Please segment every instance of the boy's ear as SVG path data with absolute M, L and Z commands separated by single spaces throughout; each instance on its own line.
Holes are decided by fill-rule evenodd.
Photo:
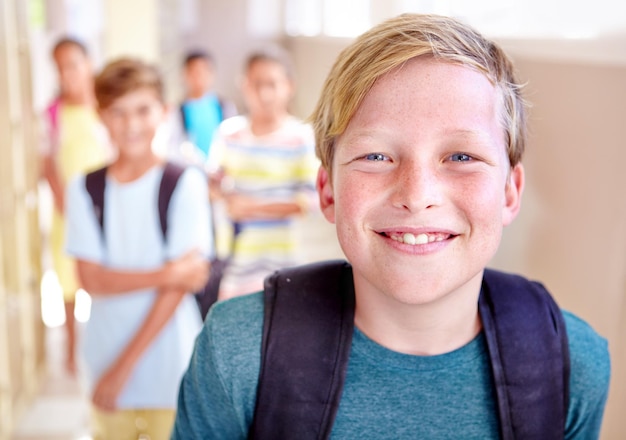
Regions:
M 525 180 L 524 169 L 521 163 L 519 163 L 511 169 L 505 189 L 505 204 L 503 208 L 503 225 L 506 226 L 510 224 L 516 217 L 520 209 Z
M 326 219 L 331 223 L 335 223 L 335 219 L 334 198 L 332 185 L 328 171 L 326 170 L 324 166 L 320 166 L 317 176 L 316 184 L 316 188 L 318 192 L 321 210 Z

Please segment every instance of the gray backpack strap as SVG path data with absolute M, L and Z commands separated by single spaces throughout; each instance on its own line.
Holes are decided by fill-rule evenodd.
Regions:
M 329 437 L 341 397 L 352 340 L 354 316 L 354 293 L 351 266 L 344 261 L 334 261 L 282 270 L 265 280 L 265 311 L 260 375 L 254 419 L 249 434 L 249 439 L 286 440 L 324 439 Z

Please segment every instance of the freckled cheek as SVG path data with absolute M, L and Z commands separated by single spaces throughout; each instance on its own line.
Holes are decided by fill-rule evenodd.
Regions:
M 499 184 L 493 181 L 483 181 L 473 182 L 469 181 L 467 185 L 457 191 L 455 196 L 456 200 L 456 205 L 470 218 L 476 223 L 483 224 L 489 227 L 501 221 L 502 211 L 505 201 L 504 194 L 504 190 L 498 191 Z
M 368 203 L 367 194 L 361 193 L 357 196 L 349 196 L 341 200 L 337 203 L 336 216 L 335 220 L 340 241 L 345 245 L 346 244 L 351 247 L 355 246 L 359 243 L 368 238 L 375 224 L 379 223 L 384 216 L 386 212 L 379 203 Z

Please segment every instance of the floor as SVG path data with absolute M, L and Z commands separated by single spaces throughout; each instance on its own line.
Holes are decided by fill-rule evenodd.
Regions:
M 63 357 L 65 340 L 62 326 L 47 327 L 46 334 L 46 339 L 48 366 L 46 378 L 38 396 L 22 417 L 11 440 L 91 440 L 88 427 L 89 413 L 87 400 L 83 395 L 77 379 L 66 373 L 63 363 Z

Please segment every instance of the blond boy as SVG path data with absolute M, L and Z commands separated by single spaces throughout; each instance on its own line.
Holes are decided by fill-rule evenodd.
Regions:
M 330 73 L 313 116 L 318 154 L 322 161 L 317 181 L 321 207 L 327 219 L 336 224 L 339 241 L 351 266 L 352 277 L 342 290 L 354 292 L 354 315 L 347 363 L 336 367 L 345 369 L 338 406 L 330 409 L 330 431 L 305 431 L 297 438 L 370 439 L 472 439 L 527 438 L 515 431 L 510 437 L 499 417 L 494 366 L 487 352 L 486 332 L 479 306 L 487 265 L 499 246 L 503 227 L 511 223 L 519 211 L 525 175 L 520 161 L 525 143 L 525 109 L 510 61 L 498 47 L 456 20 L 437 16 L 405 15 L 386 21 L 360 37 L 342 53 Z M 278 418 L 259 436 L 264 414 L 292 414 L 291 407 L 306 408 L 314 374 L 298 376 L 286 364 L 282 378 L 274 376 L 276 396 L 283 396 L 283 381 L 293 386 L 288 399 L 273 398 L 274 408 L 258 406 L 257 395 L 272 393 L 259 378 L 262 337 L 264 356 L 288 354 L 282 346 L 273 343 L 273 326 L 269 335 L 263 335 L 263 313 L 277 313 L 279 294 L 268 295 L 268 282 L 265 295 L 257 294 L 216 305 L 209 317 L 181 387 L 174 439 L 226 438 L 288 438 L 284 424 L 297 431 L 298 420 Z M 552 434 L 533 438 L 597 439 L 608 389 L 609 363 L 606 341 L 574 315 L 563 311 L 570 354 L 569 398 L 562 425 Z M 309 284 L 326 282 L 287 277 L 279 278 L 290 295 L 311 291 Z M 290 344 L 293 350 L 332 334 L 322 326 Z M 302 310 L 293 310 L 307 322 L 311 321 Z M 521 320 L 541 320 L 540 316 L 523 316 Z M 307 411 L 301 412 L 302 421 L 307 421 Z M 272 376 L 263 366 L 263 377 Z M 522 420 L 524 426 L 536 421 Z

